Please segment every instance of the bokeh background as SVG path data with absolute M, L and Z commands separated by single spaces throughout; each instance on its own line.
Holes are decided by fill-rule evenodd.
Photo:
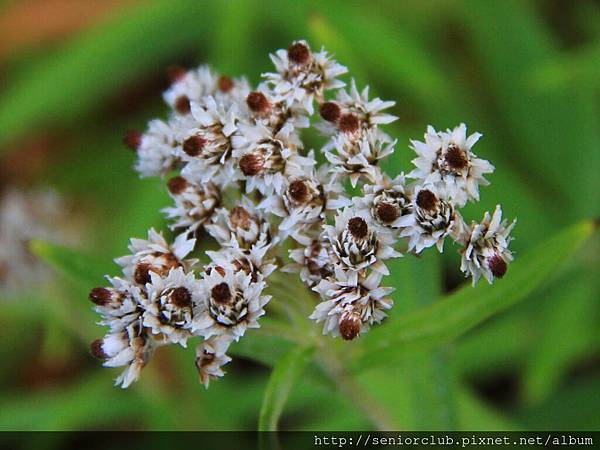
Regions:
M 246 74 L 254 84 L 270 66 L 268 53 L 305 37 L 315 49 L 325 45 L 362 85 L 369 84 L 376 95 L 397 102 L 392 112 L 401 118 L 388 130 L 400 140 L 388 167 L 407 170 L 412 158 L 407 139 L 421 137 L 428 123 L 443 129 L 464 122 L 484 135 L 475 151 L 497 166 L 479 204 L 467 206 L 464 217 L 475 220 L 501 202 L 507 218 L 519 217 L 513 245 L 517 258 L 565 226 L 600 213 L 600 140 L 598 90 L 600 79 L 600 7 L 593 0 L 439 0 L 299 2 L 288 0 L 202 1 L 154 0 L 0 0 L 0 195 L 4 212 L 12 206 L 20 213 L 7 215 L 0 242 L 15 243 L 0 268 L 0 430 L 88 430 L 92 429 L 215 430 L 255 429 L 271 364 L 286 344 L 249 335 L 245 339 L 266 357 L 246 359 L 242 348 L 229 367 L 228 375 L 205 390 L 199 383 L 193 365 L 194 351 L 171 347 L 160 350 L 136 384 L 126 391 L 111 386 L 118 370 L 104 369 L 88 355 L 88 343 L 102 335 L 86 295 L 93 285 L 40 265 L 28 247 L 29 238 L 52 239 L 92 258 L 97 268 L 79 267 L 99 284 L 98 273 L 117 273 L 111 258 L 125 253 L 129 237 L 143 237 L 150 226 L 167 228 L 158 210 L 170 202 L 161 180 L 139 179 L 132 169 L 135 155 L 120 143 L 125 129 L 144 129 L 146 121 L 167 112 L 159 94 L 169 85 L 164 70 L 171 65 L 193 66 L 206 63 L 231 76 Z M 531 429 L 600 430 L 599 241 L 595 237 L 567 265 L 524 300 L 445 346 L 400 357 L 384 368 L 365 369 L 355 380 L 399 429 L 516 430 Z M 333 384 L 308 375 L 295 384 L 281 421 L 281 429 L 346 430 L 378 427 Z M 433 302 L 462 283 L 457 253 L 451 248 L 443 256 L 429 255 L 411 276 L 411 286 L 405 285 L 406 273 L 394 279 L 396 304 L 390 319 Z

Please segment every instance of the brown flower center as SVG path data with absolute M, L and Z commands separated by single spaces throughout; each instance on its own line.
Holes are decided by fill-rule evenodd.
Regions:
M 186 189 L 188 185 L 187 180 L 183 177 L 177 176 L 170 179 L 167 184 L 168 190 L 174 195 L 178 195 L 182 193 Z
M 489 268 L 493 275 L 497 278 L 502 278 L 506 274 L 507 270 L 507 264 L 504 259 L 497 254 L 490 258 L 488 264 Z
M 376 210 L 377 216 L 379 220 L 385 223 L 390 223 L 396 220 L 399 216 L 399 209 L 395 206 L 389 203 L 385 202 L 381 202 L 377 205 Z
M 186 96 L 185 95 L 177 98 L 175 102 L 174 107 L 177 112 L 181 114 L 188 114 L 191 110 L 190 99 Z
M 303 65 L 307 64 L 310 60 L 311 54 L 309 48 L 305 45 L 301 43 L 296 43 L 288 46 L 288 56 L 289 60 L 296 64 Z
M 459 171 L 467 167 L 468 161 L 464 151 L 457 146 L 453 145 L 448 148 L 444 158 L 446 163 L 451 169 Z
M 299 203 L 303 203 L 307 201 L 309 196 L 309 190 L 305 182 L 300 180 L 292 182 L 289 186 L 287 191 L 290 198 L 295 201 Z
M 214 302 L 218 304 L 225 304 L 229 303 L 232 297 L 230 289 L 227 283 L 224 282 L 214 286 L 211 290 L 211 297 Z
M 244 175 L 249 176 L 254 176 L 260 173 L 264 166 L 264 161 L 261 155 L 253 153 L 250 153 L 243 156 L 242 157 L 239 162 L 240 168 Z
M 336 122 L 339 118 L 341 114 L 341 109 L 337 103 L 333 102 L 324 102 L 320 107 L 319 111 L 322 118 L 327 121 L 332 122 Z
M 252 218 L 249 212 L 245 208 L 237 206 L 231 210 L 230 215 L 230 220 L 233 226 L 237 228 L 241 228 L 247 230 L 251 227 L 252 222 Z
M 265 95 L 261 92 L 256 91 L 251 93 L 246 97 L 246 102 L 248 106 L 253 112 L 258 113 L 264 113 L 270 108 L 270 104 L 268 100 Z
M 107 289 L 102 287 L 98 287 L 91 290 L 89 294 L 89 299 L 94 303 L 99 306 L 103 306 L 107 305 L 110 301 L 112 296 L 111 297 L 111 292 Z
M 174 65 L 175 66 L 171 66 L 167 67 L 166 71 L 167 77 L 172 83 L 174 83 L 181 80 L 185 77 L 186 73 L 186 69 L 180 66 Z
M 416 199 L 416 203 L 419 208 L 430 211 L 436 207 L 438 200 L 436 196 L 432 191 L 425 189 L 419 191 Z
M 177 287 L 172 291 L 170 296 L 170 300 L 172 304 L 179 308 L 183 308 L 191 306 L 192 302 L 192 298 L 191 294 L 187 288 L 183 287 Z
M 206 139 L 201 136 L 195 135 L 197 136 L 192 136 L 186 139 L 183 143 L 183 149 L 186 154 L 192 157 L 199 156 L 202 150 L 207 143 Z
M 134 276 L 134 281 L 140 285 L 144 285 L 147 283 L 151 282 L 151 278 L 149 273 L 150 269 L 150 265 L 143 263 L 137 265 L 135 269 Z
M 339 119 L 338 128 L 343 132 L 347 133 L 351 133 L 355 132 L 359 129 L 360 123 L 358 117 L 352 114 L 343 114 Z
M 340 334 L 344 340 L 352 340 L 358 336 L 360 332 L 361 328 L 361 320 L 359 314 L 352 312 L 354 313 L 347 313 L 343 314 L 341 319 L 339 325 Z
M 226 93 L 232 90 L 234 86 L 234 81 L 229 77 L 224 75 L 219 78 L 218 83 L 218 87 L 221 92 Z
M 348 229 L 354 238 L 359 239 L 363 239 L 367 236 L 368 232 L 368 226 L 365 220 L 360 217 L 353 217 L 348 222 Z
M 142 139 L 142 135 L 139 131 L 135 130 L 127 130 L 123 138 L 123 143 L 130 149 L 134 151 L 138 149 L 141 144 Z
M 90 352 L 93 357 L 100 360 L 104 360 L 108 359 L 108 355 L 104 352 L 102 347 L 103 345 L 103 340 L 101 339 L 97 339 L 90 344 Z

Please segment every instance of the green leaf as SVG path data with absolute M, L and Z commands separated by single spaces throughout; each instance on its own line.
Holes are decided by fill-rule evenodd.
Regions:
M 89 286 L 94 286 L 102 282 L 103 275 L 105 272 L 101 265 L 90 257 L 77 252 L 71 249 L 50 242 L 39 240 L 34 240 L 30 242 L 30 251 L 51 267 L 60 271 L 70 276 L 74 279 Z
M 299 346 L 290 352 L 280 360 L 276 364 L 270 377 L 265 393 L 259 417 L 259 431 L 277 431 L 277 424 L 292 387 L 298 378 L 314 349 L 312 346 Z
M 583 221 L 564 230 L 525 255 L 518 257 L 511 266 L 507 277 L 492 285 L 481 283 L 475 288 L 467 285 L 431 306 L 406 316 L 399 320 L 398 326 L 391 331 L 384 326 L 374 329 L 369 335 L 370 345 L 358 355 L 353 365 L 356 370 L 393 361 L 393 355 L 411 350 L 429 348 L 435 345 L 452 340 L 502 310 L 525 298 L 536 288 L 541 285 L 562 266 L 566 259 L 578 250 L 585 240 L 590 237 L 597 227 L 592 221 Z

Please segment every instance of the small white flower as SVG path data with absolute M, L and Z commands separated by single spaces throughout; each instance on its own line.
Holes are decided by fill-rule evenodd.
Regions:
M 263 212 L 257 208 L 251 200 L 243 196 L 238 205 L 229 210 L 222 208 L 217 210 L 214 215 L 212 223 L 205 225 L 205 229 L 223 246 L 238 246 L 244 249 L 250 249 L 255 245 L 264 245 L 271 242 L 272 238 L 269 224 Z
M 387 175 L 383 174 L 381 179 L 375 184 L 366 184 L 362 186 L 364 197 L 354 197 L 353 202 L 358 209 L 365 210 L 369 212 L 374 223 L 382 227 L 393 229 L 400 229 L 400 221 L 402 217 L 409 215 L 412 211 L 411 190 L 407 188 L 404 175 L 402 174 L 392 180 Z
M 224 188 L 239 178 L 232 156 L 233 149 L 232 144 L 233 135 L 238 130 L 239 110 L 236 104 L 231 105 L 227 108 L 211 96 L 203 99 L 203 103 L 191 102 L 191 118 L 185 119 L 189 124 L 182 128 L 176 139 L 181 143 L 177 153 L 181 160 L 186 163 L 182 171 L 182 175 L 200 184 L 210 182 Z
M 142 302 L 143 294 L 140 287 L 127 280 L 116 277 L 106 277 L 112 287 L 99 287 L 92 289 L 89 295 L 89 299 L 96 305 L 95 311 L 103 317 L 103 323 L 109 325 L 113 329 L 118 328 L 115 322 L 127 316 L 129 320 L 125 319 L 122 323 L 127 324 L 134 320 L 137 316 L 139 306 Z
M 212 95 L 217 91 L 218 75 L 213 72 L 208 66 L 201 66 L 196 69 L 187 71 L 183 69 L 178 69 L 178 73 L 173 74 L 174 81 L 167 91 L 164 92 L 163 99 L 173 110 L 177 111 L 177 106 L 181 104 L 184 100 L 191 101 L 199 101 L 204 97 L 208 95 Z
M 449 198 L 458 206 L 462 206 L 469 200 L 479 200 L 479 185 L 488 185 L 489 183 L 482 175 L 493 172 L 494 168 L 488 161 L 478 158 L 471 150 L 473 146 L 481 137 L 481 133 L 474 133 L 467 137 L 464 123 L 453 129 L 438 133 L 433 127 L 429 126 L 425 135 L 425 142 L 411 140 L 412 146 L 418 156 L 413 162 L 416 167 L 408 176 L 416 179 L 423 184 L 430 184 L 446 190 Z
M 266 257 L 267 253 L 271 248 L 271 244 L 260 242 L 254 245 L 249 249 L 242 248 L 236 240 L 231 240 L 230 246 L 221 248 L 219 251 L 206 251 L 206 253 L 211 259 L 211 266 L 208 267 L 223 270 L 242 271 L 251 277 L 253 282 L 267 278 L 277 267 L 274 263 L 274 259 Z
M 191 259 L 183 260 L 194 248 L 196 240 L 187 238 L 186 234 L 180 234 L 171 246 L 162 235 L 151 228 L 148 232 L 148 240 L 133 238 L 130 241 L 129 249 L 132 254 L 115 259 L 115 262 L 123 268 L 123 273 L 128 279 L 133 281 L 142 286 L 151 281 L 150 276 L 150 272 L 154 272 L 162 276 L 166 276 L 172 268 L 183 267 L 186 271 L 198 261 Z
M 175 168 L 179 162 L 175 151 L 177 144 L 173 121 L 169 123 L 156 119 L 149 122 L 147 131 L 141 136 L 141 140 L 137 150 L 137 159 L 134 170 L 138 171 L 141 177 L 163 176 Z
M 474 287 L 482 275 L 491 284 L 495 278 L 502 278 L 506 273 L 508 264 L 514 259 L 508 247 L 512 239 L 509 235 L 515 224 L 516 220 L 507 226 L 507 222 L 502 220 L 502 210 L 498 204 L 492 216 L 486 212 L 481 223 L 473 222 L 463 235 L 464 247 L 461 251 L 462 258 L 461 263 L 461 270 L 468 276 L 472 276 L 472 282 Z
M 387 259 L 401 256 L 393 247 L 395 240 L 387 230 L 374 228 L 368 212 L 358 210 L 352 207 L 347 207 L 335 217 L 335 226 L 325 225 L 324 229 L 325 237 L 330 243 L 337 262 L 350 270 L 356 271 L 369 268 L 384 275 L 390 274 L 383 261 Z
M 369 86 L 365 87 L 360 93 L 353 78 L 349 92 L 343 89 L 337 90 L 336 100 L 331 102 L 327 102 L 321 105 L 320 110 L 321 115 L 326 122 L 318 126 L 326 135 L 332 135 L 340 130 L 344 131 L 348 124 L 353 123 L 357 119 L 359 128 L 364 130 L 376 128 L 379 125 L 388 124 L 398 119 L 397 117 L 382 111 L 395 105 L 395 101 L 382 101 L 379 97 L 369 101 Z
M 309 115 L 313 115 L 313 100 L 322 101 L 325 90 L 341 88 L 346 84 L 336 78 L 346 73 L 347 69 L 330 58 L 326 51 L 322 50 L 317 53 L 312 53 L 306 41 L 296 41 L 286 50 L 279 50 L 274 54 L 270 55 L 277 72 L 263 74 L 267 85 L 278 99 L 285 101 L 288 106 L 295 103 L 302 106 Z
M 332 169 L 327 164 L 323 164 L 317 172 L 314 168 L 299 170 L 292 170 L 287 180 L 287 184 L 281 196 L 271 195 L 266 197 L 257 207 L 284 219 L 279 225 L 279 237 L 283 239 L 290 235 L 295 236 L 308 226 L 324 221 L 326 210 L 335 210 L 349 205 L 350 201 L 342 195 L 343 187 L 339 182 L 331 181 L 330 173 Z M 308 158 L 314 159 L 313 153 L 309 152 Z
M 432 185 L 416 189 L 413 199 L 413 213 L 400 219 L 399 224 L 403 229 L 399 235 L 403 237 L 409 237 L 408 249 L 419 253 L 424 249 L 436 245 L 439 251 L 443 251 L 445 237 L 451 234 L 455 236 L 459 235 L 462 229 L 463 220 L 443 191 L 434 189 Z
M 221 335 L 208 339 L 197 346 L 196 351 L 196 365 L 201 383 L 207 388 L 211 379 L 219 378 L 225 375 L 222 367 L 231 361 L 231 358 L 225 354 L 231 342 L 228 336 Z
M 171 207 L 163 208 L 162 212 L 164 212 L 167 218 L 174 221 L 170 226 L 171 229 L 184 228 L 189 233 L 195 232 L 201 225 L 211 220 L 216 208 L 221 204 L 221 193 L 217 186 L 210 182 L 199 184 L 190 181 L 181 176 L 177 176 L 168 181 L 168 186 L 169 194 L 176 204 Z
M 369 130 L 363 133 L 337 133 L 323 149 L 326 158 L 332 165 L 335 174 L 349 177 L 353 188 L 361 178 L 375 183 L 381 176 L 381 171 L 378 165 L 380 160 L 393 153 L 396 140 L 392 140 L 385 134 L 377 130 Z
M 240 132 L 232 141 L 235 149 L 234 154 L 246 184 L 246 193 L 258 190 L 262 195 L 267 195 L 273 192 L 280 194 L 285 186 L 287 174 L 294 168 L 314 165 L 316 161 L 307 157 L 303 157 L 298 154 L 298 147 L 301 143 L 289 123 L 273 135 L 273 131 L 262 124 L 251 125 L 240 124 Z
M 327 240 L 316 237 L 305 242 L 303 246 L 289 251 L 289 257 L 295 262 L 284 267 L 281 271 L 299 273 L 301 279 L 307 286 L 311 288 L 318 284 L 321 280 L 328 277 L 333 274 L 334 267 L 332 250 L 331 245 Z
M 194 306 L 202 302 L 202 290 L 200 281 L 196 280 L 193 272 L 186 274 L 182 268 L 171 269 L 166 277 L 162 277 L 150 271 L 151 282 L 147 284 L 147 298 L 143 305 L 145 310 L 142 316 L 143 325 L 151 330 L 153 335 L 160 335 L 164 343 L 170 343 L 179 344 L 186 348 L 187 339 L 192 336 L 190 329 L 192 325 Z
M 270 301 L 270 296 L 261 295 L 265 287 L 264 281 L 260 280 L 253 282 L 251 276 L 242 271 L 235 272 L 229 269 L 221 270 L 214 270 L 205 273 L 202 281 L 205 302 L 197 307 L 193 323 L 193 332 L 208 339 L 214 336 L 227 335 L 236 341 L 243 336 L 247 328 L 260 328 L 258 320 L 265 312 L 263 308 Z
M 384 311 L 389 310 L 393 304 L 393 300 L 387 296 L 395 290 L 392 288 L 380 287 L 381 274 L 373 272 L 366 278 L 353 271 L 345 271 L 339 267 L 336 267 L 334 276 L 323 280 L 313 289 L 320 294 L 323 301 L 317 305 L 310 317 L 318 323 L 324 322 L 323 334 L 341 335 L 343 339 L 350 340 L 367 331 L 372 324 L 381 322 L 387 316 Z
M 106 335 L 103 339 L 94 341 L 91 345 L 91 352 L 95 357 L 104 361 L 103 365 L 106 367 L 118 367 L 127 366 L 123 373 L 115 380 L 115 384 L 125 388 L 138 379 L 142 370 L 145 366 L 153 354 L 156 347 L 156 344 L 148 334 L 146 329 L 140 325 L 140 320 L 132 323 L 122 330 L 117 332 Z

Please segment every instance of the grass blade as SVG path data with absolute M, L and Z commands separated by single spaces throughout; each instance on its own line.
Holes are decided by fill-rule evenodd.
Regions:
M 310 347 L 299 346 L 291 351 L 276 364 L 269 380 L 265 393 L 259 417 L 259 431 L 276 431 L 278 421 L 293 385 L 298 378 L 309 358 L 314 348 Z

